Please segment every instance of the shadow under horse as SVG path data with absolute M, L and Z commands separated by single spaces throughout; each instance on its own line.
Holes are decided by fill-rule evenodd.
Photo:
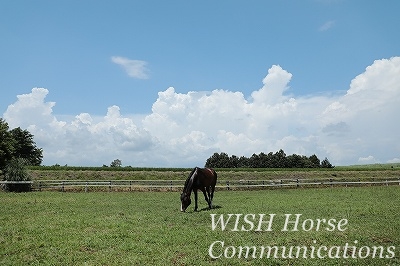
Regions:
M 191 172 L 185 183 L 183 191 L 181 195 L 181 211 L 184 212 L 191 203 L 191 193 L 193 190 L 195 197 L 195 207 L 194 211 L 198 211 L 198 193 L 197 195 L 198 189 L 202 191 L 205 199 L 207 202 L 210 210 L 212 207 L 212 201 L 214 193 L 217 180 L 217 173 L 213 169 L 207 168 L 203 168 L 195 167 Z

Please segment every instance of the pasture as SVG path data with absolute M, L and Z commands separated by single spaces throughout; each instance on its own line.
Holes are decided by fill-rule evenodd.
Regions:
M 400 164 L 384 165 L 355 166 L 328 168 L 303 168 L 299 169 L 295 168 L 291 169 L 285 168 L 239 168 L 231 169 L 227 168 L 215 169 L 218 174 L 218 180 L 249 180 L 278 179 L 291 179 L 296 178 L 305 179 L 334 178 L 350 180 L 354 180 L 394 178 L 399 178 L 400 174 Z M 60 166 L 58 167 L 44 166 L 38 167 L 30 167 L 29 172 L 33 180 L 37 181 L 44 180 L 146 180 L 185 180 L 193 168 L 143 168 L 121 167 L 78 167 Z
M 67 193 L 47 191 L 24 193 L 12 193 L 0 192 L 1 209 L 0 222 L 0 265 L 241 265 L 245 264 L 254 265 L 400 265 L 400 186 L 370 186 L 366 187 L 347 187 L 295 189 L 283 189 L 248 191 L 216 191 L 214 199 L 214 210 L 203 209 L 208 205 L 199 194 L 199 212 L 193 212 L 193 203 L 184 214 L 179 211 L 180 205 L 179 192 L 113 192 Z M 327 247 L 343 246 L 347 243 L 351 246 L 346 252 L 347 258 L 281 258 L 282 256 L 267 258 L 252 258 L 251 253 L 246 257 L 237 258 L 238 246 L 288 246 Z M 223 215 L 234 214 L 276 214 L 272 231 L 234 230 L 234 224 L 229 224 L 225 230 L 218 227 L 212 230 L 211 214 Z M 320 218 L 340 220 L 345 218 L 348 222 L 345 230 L 340 230 L 336 227 L 329 231 L 324 227 L 320 230 L 311 229 L 309 222 L 304 228 L 297 231 L 281 231 L 285 214 L 302 214 L 302 219 L 316 220 Z M 372 258 L 372 254 L 363 258 L 351 258 L 361 249 L 360 255 L 364 256 L 375 246 L 381 246 L 385 255 L 390 258 Z M 239 228 L 251 229 L 250 224 L 239 221 Z M 211 254 L 217 258 L 212 258 L 209 253 L 211 244 L 217 241 Z

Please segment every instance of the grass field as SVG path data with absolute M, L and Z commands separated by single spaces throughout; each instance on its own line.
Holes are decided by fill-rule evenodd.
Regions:
M 295 169 L 288 169 L 284 168 L 280 169 L 261 168 L 245 169 L 216 169 L 219 181 L 226 180 L 263 180 L 268 179 L 272 180 L 279 179 L 301 178 L 305 179 L 320 178 L 334 178 L 350 180 L 354 180 L 374 178 L 400 178 L 400 166 L 396 165 L 368 165 L 370 166 L 336 167 L 331 169 L 321 168 L 315 169 L 311 168 Z M 185 180 L 188 176 L 192 169 L 178 168 L 170 168 L 149 168 L 145 169 L 137 168 L 113 168 L 107 167 L 103 168 L 77 167 L 32 167 L 29 172 L 33 180 Z
M 311 189 L 295 189 L 251 191 L 217 191 L 214 200 L 215 209 L 193 212 L 193 205 L 189 206 L 187 214 L 179 212 L 179 192 L 110 192 L 72 193 L 50 192 L 10 193 L 0 192 L 1 211 L 0 220 L 0 265 L 220 265 L 400 265 L 400 186 L 390 186 L 388 187 L 364 187 Z M 352 248 L 347 249 L 347 259 L 261 258 L 224 258 L 225 248 L 229 257 L 237 246 L 303 246 L 328 247 L 343 246 L 347 243 L 361 250 L 361 256 L 366 255 L 366 249 L 381 245 L 385 254 L 392 258 L 351 258 Z M 271 231 L 232 231 L 235 224 L 229 224 L 224 232 L 220 228 L 212 231 L 211 214 L 224 214 L 226 219 L 228 214 L 276 214 Z M 336 227 L 333 231 L 319 230 L 281 231 L 285 214 L 302 214 L 302 219 L 347 219 L 348 223 L 345 230 L 341 231 Z M 212 249 L 213 256 L 222 256 L 213 260 L 209 254 L 210 246 L 217 241 L 223 241 L 225 246 L 221 248 L 221 242 L 217 242 Z M 206 207 L 204 199 L 199 196 L 199 209 Z M 243 224 L 248 230 L 251 224 Z M 393 256 L 387 250 L 392 248 Z

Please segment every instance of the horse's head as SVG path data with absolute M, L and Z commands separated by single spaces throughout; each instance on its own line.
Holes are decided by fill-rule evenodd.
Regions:
M 184 193 L 182 193 L 180 199 L 181 197 L 181 211 L 184 212 L 191 203 L 191 201 L 190 194 Z

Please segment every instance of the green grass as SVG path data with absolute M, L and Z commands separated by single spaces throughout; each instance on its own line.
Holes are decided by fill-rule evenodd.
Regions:
M 344 168 L 336 167 L 332 169 L 267 169 L 217 169 L 218 177 L 218 181 L 227 180 L 260 180 L 283 179 L 303 179 L 330 178 L 352 180 L 376 178 L 380 179 L 389 178 L 398 178 L 400 175 L 400 167 L 391 168 L 387 167 L 378 168 L 368 167 L 361 168 L 355 167 Z M 83 168 L 83 170 L 65 168 L 61 167 L 58 169 L 47 169 L 43 167 L 29 168 L 30 175 L 34 181 L 43 180 L 185 180 L 188 176 L 192 169 L 137 169 L 133 168 L 129 170 L 117 170 L 117 168 L 112 168 L 106 167 L 107 171 L 94 168 Z
M 118 193 L 114 192 L 68 193 L 54 192 L 0 193 L 0 265 L 209 265 L 241 265 L 245 264 L 258 265 L 400 265 L 400 187 L 394 185 L 388 187 L 366 187 L 311 189 L 296 189 L 253 191 L 216 191 L 214 200 L 215 210 L 205 210 L 206 205 L 203 196 L 199 197 L 199 212 L 193 212 L 193 205 L 189 206 L 187 214 L 179 212 L 179 192 L 135 192 Z M 212 259 L 208 253 L 210 245 L 216 240 L 224 241 L 226 246 L 311 245 L 316 241 L 315 246 L 342 246 L 346 243 L 353 244 L 356 239 L 359 246 L 395 246 L 395 259 L 278 259 L 226 258 Z M 233 232 L 229 230 L 211 230 L 211 213 L 226 215 L 232 213 L 277 214 L 273 232 Z M 339 231 L 281 232 L 284 213 L 293 214 L 300 213 L 304 219 L 331 218 L 348 220 L 348 229 L 343 232 Z M 222 251 L 215 248 L 214 253 Z
M 151 171 L 166 172 L 170 171 L 174 172 L 185 171 L 190 171 L 193 169 L 191 168 L 165 167 L 134 167 L 130 166 L 118 167 L 99 167 L 77 166 L 66 166 L 55 165 L 51 166 L 31 166 L 27 167 L 31 170 L 52 171 L 115 171 L 119 172 L 128 171 Z M 318 168 L 319 170 L 324 171 L 339 170 L 337 171 L 358 170 L 392 170 L 400 167 L 400 163 L 388 163 L 386 164 L 375 164 L 359 165 L 339 166 L 335 166 L 335 168 Z M 296 171 L 300 170 L 305 171 L 315 171 L 315 168 L 218 168 L 215 170 L 222 171 L 232 171 L 230 170 L 239 171 Z

